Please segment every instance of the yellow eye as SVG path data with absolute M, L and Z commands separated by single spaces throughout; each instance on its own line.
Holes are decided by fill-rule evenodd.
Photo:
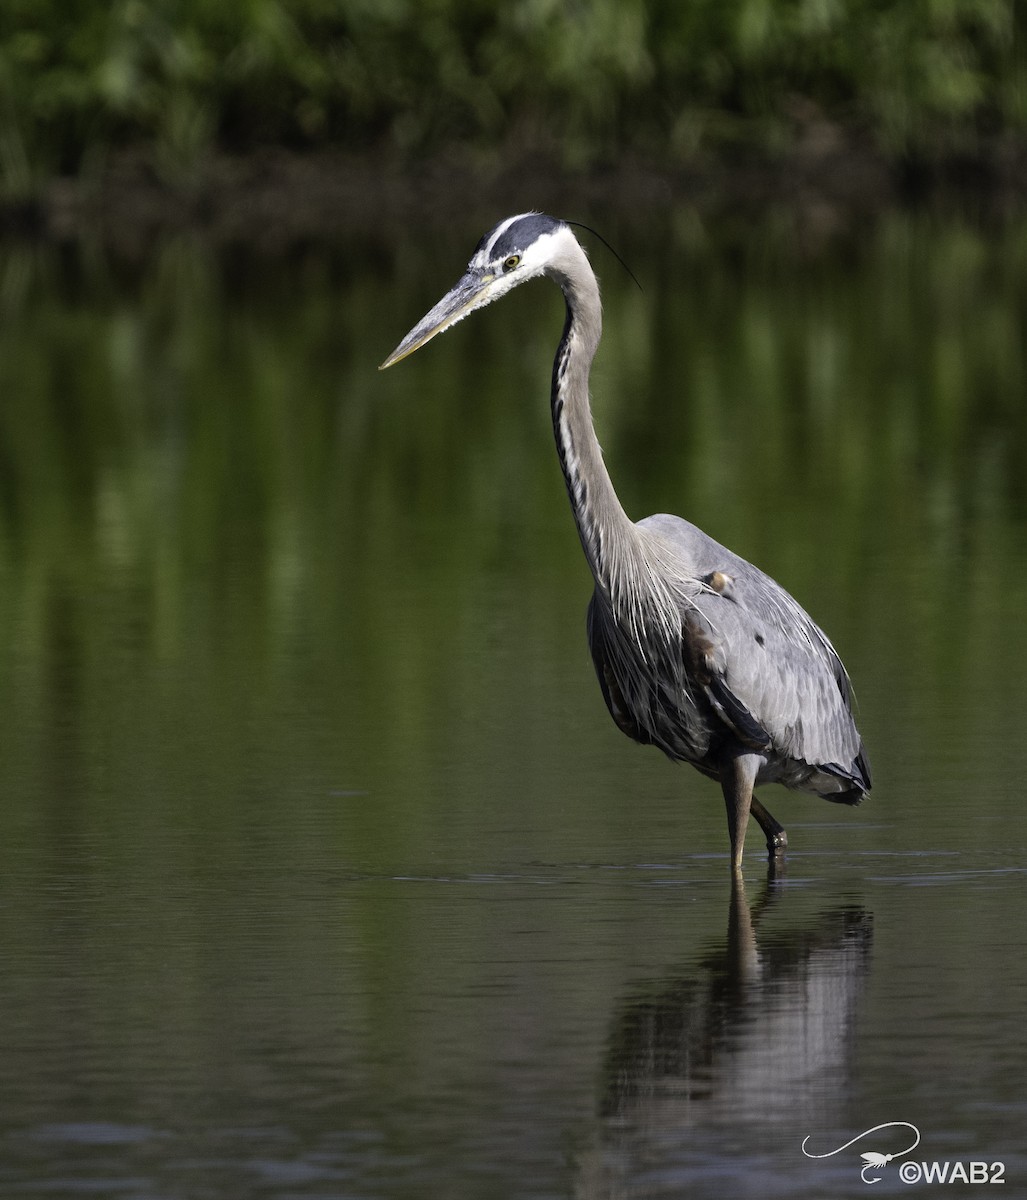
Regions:
M 521 262 L 521 255 L 514 254 L 505 259 L 503 266 L 503 271 L 508 272 L 512 270 Z

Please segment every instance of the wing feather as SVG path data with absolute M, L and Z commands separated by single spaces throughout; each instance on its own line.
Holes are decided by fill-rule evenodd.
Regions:
M 699 577 L 705 587 L 682 604 L 683 642 L 693 677 L 701 684 L 715 714 L 746 744 L 757 748 L 761 735 L 775 754 L 819 770 L 819 780 L 828 791 L 853 793 L 830 798 L 858 800 L 871 784 L 870 766 L 854 719 L 851 685 L 846 671 L 830 640 L 793 597 L 771 578 L 680 518 L 658 517 L 641 522 L 641 527 L 657 531 L 662 541 L 670 540 L 692 579 Z

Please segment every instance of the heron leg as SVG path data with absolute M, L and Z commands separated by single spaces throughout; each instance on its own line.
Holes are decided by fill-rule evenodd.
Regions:
M 725 764 L 721 778 L 721 783 L 725 801 L 731 847 L 731 863 L 733 872 L 740 872 L 746 830 L 753 799 L 752 793 L 758 771 L 763 760 L 759 755 L 744 753 L 736 756 Z
M 750 810 L 766 836 L 768 852 L 772 858 L 782 855 L 787 846 L 787 835 L 785 830 L 754 795 L 751 801 Z

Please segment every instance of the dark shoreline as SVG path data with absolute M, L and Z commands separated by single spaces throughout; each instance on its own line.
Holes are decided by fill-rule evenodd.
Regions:
M 685 207 L 705 217 L 756 218 L 771 210 L 790 209 L 830 228 L 845 228 L 895 207 L 930 206 L 1002 221 L 1027 208 L 1027 144 L 1003 142 L 931 159 L 889 158 L 857 144 L 803 145 L 777 157 L 749 154 L 707 159 L 671 168 L 641 161 L 575 171 L 530 156 L 494 169 L 443 156 L 417 165 L 398 164 L 383 157 L 328 151 L 299 154 L 279 149 L 209 159 L 185 178 L 167 181 L 140 155 L 123 155 L 94 176 L 58 178 L 40 185 L 30 197 L 0 202 L 0 237 L 48 242 L 91 241 L 133 256 L 167 235 L 193 231 L 216 245 L 246 242 L 275 253 L 296 244 L 417 220 L 433 229 L 474 209 L 510 211 L 538 207 L 584 217 L 596 212 L 651 218 Z

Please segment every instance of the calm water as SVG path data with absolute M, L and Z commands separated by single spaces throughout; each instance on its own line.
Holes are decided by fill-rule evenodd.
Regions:
M 611 231 L 646 289 L 640 293 L 598 249 L 609 322 L 594 389 L 602 442 L 629 512 L 681 511 L 780 578 L 826 626 L 854 676 L 877 787 L 855 812 L 768 789 L 792 842 L 785 877 L 771 881 L 752 836 L 743 893 L 730 889 L 723 810 L 715 785 L 624 740 L 606 716 L 583 640 L 588 584 L 551 443 L 545 393 L 562 305 L 543 283 L 521 291 L 383 376 L 375 366 L 454 278 L 490 218 L 455 239 L 319 247 L 279 258 L 169 243 L 141 267 L 8 245 L 0 270 L 0 1196 L 161 1198 L 462 1198 L 838 1197 L 865 1195 L 860 1152 L 893 1153 L 874 1195 L 948 1195 L 961 1189 L 898 1182 L 909 1130 L 884 1130 L 829 1158 L 811 1159 L 884 1122 L 913 1122 L 923 1139 L 909 1160 L 1004 1163 L 1005 1194 L 1027 1194 L 1027 857 L 1019 728 L 1027 708 L 1026 223 L 997 230 L 899 215 L 832 245 L 810 248 L 780 227 L 713 232 L 684 217 L 658 229 Z

